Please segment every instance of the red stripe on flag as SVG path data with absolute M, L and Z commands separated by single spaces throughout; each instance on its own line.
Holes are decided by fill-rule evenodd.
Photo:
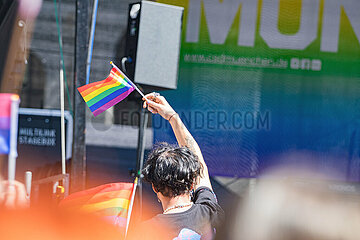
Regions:
M 88 89 L 97 85 L 103 84 L 109 81 L 110 81 L 107 77 L 106 79 L 99 81 L 87 84 L 87 85 L 82 86 L 78 88 L 78 91 L 81 93 Z
M 99 84 L 104 84 L 108 85 L 108 81 L 118 81 L 113 77 L 119 77 L 124 78 L 124 76 L 118 71 L 114 68 L 112 68 L 110 73 L 108 77 L 104 80 L 88 84 L 78 88 L 78 90 L 82 95 L 86 96 L 89 93 L 84 93 L 83 95 L 83 90 L 84 91 Z
M 119 78 L 125 79 L 124 75 L 119 71 L 115 68 L 112 68 L 110 74 L 113 74 L 117 77 L 121 77 Z
M 87 86 L 90 85 L 90 84 L 83 86 L 79 88 L 78 89 L 81 95 L 84 97 L 94 91 L 102 87 L 113 84 L 117 82 L 113 77 L 109 76 L 107 79 L 94 83 L 90 83 L 93 85 L 91 86 Z M 82 88 L 81 90 L 79 89 Z
M 133 191 L 125 189 L 123 190 L 117 190 L 109 192 L 99 192 L 95 194 L 88 196 L 90 195 L 83 196 L 79 196 L 75 198 L 69 199 L 67 199 L 61 202 L 61 205 L 65 207 L 65 206 L 82 205 L 86 203 L 87 204 L 99 203 L 102 202 L 117 198 L 129 199 L 132 192 Z
M 105 82 L 92 87 L 85 90 L 79 93 L 82 95 L 83 99 L 84 98 L 91 93 L 101 88 L 114 84 L 118 83 L 119 82 L 114 79 L 112 79 L 110 80 Z
M 0 117 L 10 117 L 11 115 L 11 99 L 14 94 L 2 93 L 0 95 Z
M 87 84 L 87 85 L 82 86 L 78 88 L 78 90 L 80 93 L 86 90 L 87 89 L 97 85 L 103 83 L 107 81 L 107 79 L 106 79 L 99 81 Z
M 86 190 L 80 192 L 74 193 L 70 195 L 61 202 L 60 205 L 61 205 L 69 201 L 75 200 L 83 197 L 83 201 L 86 202 L 91 199 L 95 195 L 99 193 L 114 192 L 114 191 L 125 190 L 130 190 L 132 191 L 134 183 L 110 183 Z

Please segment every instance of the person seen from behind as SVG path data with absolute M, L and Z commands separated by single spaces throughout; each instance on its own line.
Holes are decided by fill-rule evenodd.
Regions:
M 197 143 L 183 123 L 178 115 L 164 97 L 154 93 L 144 96 L 149 100 L 144 102 L 143 107 L 148 109 L 151 113 L 160 115 L 169 122 L 179 145 L 171 145 L 166 143 L 162 143 L 152 151 L 148 157 L 143 171 L 144 179 L 151 184 L 163 209 L 163 213 L 159 214 L 147 221 L 145 221 L 135 235 L 130 235 L 130 239 L 213 239 L 217 228 L 224 217 L 224 212 L 218 203 L 210 182 L 208 170 L 200 149 Z

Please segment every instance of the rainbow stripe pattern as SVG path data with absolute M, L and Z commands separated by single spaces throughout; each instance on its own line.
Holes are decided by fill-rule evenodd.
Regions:
M 132 192 L 134 189 L 134 183 L 121 183 L 112 183 L 103 185 L 76 193 L 70 195 L 60 202 L 59 207 L 64 208 L 69 210 L 82 211 L 95 214 L 124 230 L 124 235 L 127 222 L 129 205 L 131 200 Z
M 10 135 L 11 115 L 11 100 L 13 96 L 17 97 L 17 95 L 11 94 L 4 93 L 0 94 L 0 154 L 9 154 L 10 150 Z
M 78 90 L 92 112 L 96 116 L 113 106 L 127 97 L 135 88 L 127 82 L 123 74 L 115 68 L 112 68 L 109 76 L 104 80 L 88 84 L 78 88 Z

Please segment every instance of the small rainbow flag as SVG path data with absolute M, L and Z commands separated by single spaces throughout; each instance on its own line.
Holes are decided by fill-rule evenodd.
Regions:
M 96 116 L 113 106 L 127 97 L 135 88 L 125 80 L 125 76 L 117 68 L 113 67 L 111 70 L 110 74 L 106 79 L 101 81 L 88 84 L 78 88 L 78 90 L 94 115 Z
M 131 204 L 135 188 L 134 187 L 136 183 L 110 183 L 76 193 L 70 195 L 60 202 L 59 207 L 66 209 L 71 210 L 83 211 L 96 214 L 98 216 L 123 229 L 124 231 L 124 235 L 128 224 L 128 220 L 130 216 L 132 204 Z
M 0 95 L 0 154 L 9 154 L 10 150 L 10 136 L 11 116 L 11 108 L 12 98 L 16 97 L 18 100 L 18 96 L 14 94 L 2 93 Z

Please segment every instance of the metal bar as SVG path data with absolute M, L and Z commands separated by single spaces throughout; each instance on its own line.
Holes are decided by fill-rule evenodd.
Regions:
M 61 120 L 60 126 L 61 132 L 61 164 L 62 174 L 66 174 L 66 160 L 65 139 L 65 121 L 64 110 L 65 106 L 64 99 L 64 62 L 62 56 L 62 48 L 63 44 L 62 41 L 61 20 L 61 0 L 59 0 L 59 7 L 57 7 L 57 3 L 56 0 L 54 0 L 55 13 L 58 24 L 57 23 L 58 36 L 60 55 L 60 60 L 59 58 L 60 64 L 59 78 L 60 84 L 59 82 L 60 90 L 60 98 Z
M 65 179 L 65 180 L 69 178 L 69 174 L 60 174 L 56 175 L 49 177 L 38 180 L 32 182 L 32 184 L 34 187 L 42 184 L 51 183 L 63 180 Z
M 65 126 L 64 99 L 64 79 L 63 70 L 64 69 L 60 68 L 60 94 L 61 112 L 61 127 L 60 125 L 61 133 L 61 159 L 62 165 L 61 170 L 62 168 L 62 174 L 66 174 L 66 153 L 65 132 Z
M 146 140 L 145 132 L 148 121 L 148 115 L 146 114 L 146 110 L 141 106 L 140 114 L 139 129 L 138 139 L 137 158 L 137 176 L 139 177 L 138 182 L 138 186 L 139 206 L 139 219 L 143 218 L 142 217 L 142 208 L 143 204 L 142 203 L 143 198 L 142 189 L 142 171 L 144 162 L 145 144 L 145 138 Z
M 92 57 L 93 48 L 94 40 L 95 29 L 96 23 L 97 14 L 98 4 L 98 0 L 94 0 L 93 8 L 92 19 L 90 35 L 88 52 L 87 59 L 87 63 L 86 80 L 86 84 L 89 84 L 90 73 Z
M 36 203 L 38 203 L 41 198 L 40 197 L 40 192 L 39 190 L 41 185 L 50 183 L 53 185 L 52 186 L 57 182 L 63 181 L 61 185 L 65 188 L 64 197 L 67 197 L 69 194 L 69 174 L 59 174 L 57 175 L 56 175 L 38 180 L 32 182 L 32 189 L 31 202 Z M 53 193 L 52 198 L 55 204 L 57 199 L 56 197 L 56 194 L 54 194 Z
M 75 35 L 75 47 L 74 92 L 74 111 L 73 152 L 71 168 L 70 192 L 80 191 L 85 189 L 86 171 L 86 157 L 85 134 L 85 103 L 77 90 L 77 88 L 86 84 L 86 71 L 87 55 L 88 23 L 88 12 L 89 0 L 76 0 L 76 12 Z

